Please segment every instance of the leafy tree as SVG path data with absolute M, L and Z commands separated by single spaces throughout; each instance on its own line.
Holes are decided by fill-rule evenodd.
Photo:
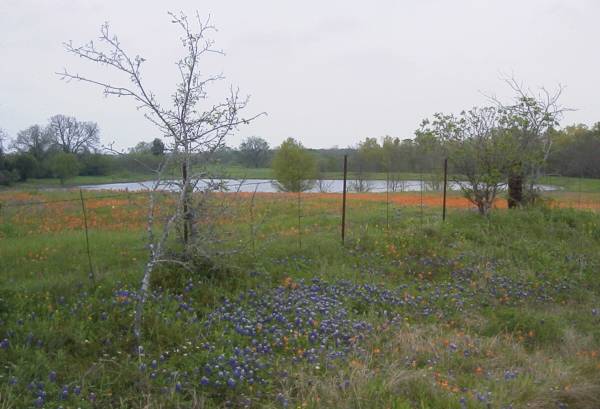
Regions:
M 35 156 L 31 153 L 23 152 L 25 153 L 19 153 L 15 158 L 14 166 L 18 173 L 20 181 L 25 181 L 34 175 L 38 166 L 38 162 Z
M 378 171 L 381 167 L 382 161 L 382 150 L 376 138 L 367 138 L 363 141 L 359 142 L 358 147 L 350 159 L 350 167 L 354 172 L 353 176 L 354 180 L 351 183 L 351 189 L 352 189 L 358 192 L 366 192 L 371 190 L 372 186 L 369 180 L 369 173 Z
M 64 181 L 77 175 L 80 169 L 80 164 L 75 155 L 71 153 L 60 152 L 50 157 L 50 168 L 54 176 L 60 179 L 61 184 L 64 185 Z
M 129 148 L 129 153 L 140 154 L 144 154 L 151 153 L 152 145 L 151 143 L 143 141 L 139 141 L 133 148 Z
M 314 158 L 303 146 L 300 142 L 292 138 L 287 138 L 280 146 L 276 152 L 272 162 L 272 167 L 274 172 L 278 187 L 281 191 L 292 192 L 300 192 L 308 190 L 313 186 L 316 175 L 316 162 Z
M 550 156 L 548 161 L 550 170 L 564 176 L 600 178 L 600 160 L 598 160 L 600 149 L 600 123 L 590 128 L 583 124 L 566 127 L 565 129 L 555 132 L 553 136 L 553 151 Z
M 400 145 L 401 143 L 399 138 L 394 138 L 390 136 L 386 135 L 382 140 L 381 149 L 381 158 L 383 167 L 385 172 L 392 172 L 397 171 L 399 162 Z
M 504 184 L 511 168 L 512 158 L 516 156 L 512 134 L 501 126 L 502 116 L 498 109 L 494 107 L 483 107 L 461 112 L 458 116 L 435 113 L 433 121 L 425 120 L 421 126 L 420 132 L 436 138 L 442 143 L 449 156 L 449 161 L 456 175 L 453 179 L 460 187 L 465 197 L 477 206 L 479 213 L 483 215 L 489 214 L 498 193 Z
M 10 185 L 19 179 L 19 175 L 17 171 L 13 169 L 6 157 L 4 150 L 4 142 L 7 138 L 6 134 L 3 129 L 0 128 L 0 185 Z
M 103 175 L 107 175 L 111 169 L 111 159 L 108 155 L 104 155 L 99 153 L 85 153 L 87 154 L 80 155 L 79 158 L 81 166 L 80 173 L 82 175 L 99 176 Z
M 240 145 L 239 150 L 242 162 L 247 166 L 256 168 L 266 166 L 269 156 L 269 145 L 267 141 L 259 137 L 253 136 L 245 139 Z
M 365 138 L 365 140 L 360 142 L 352 159 L 354 171 L 358 173 L 371 172 L 376 172 L 380 167 L 382 160 L 382 154 L 381 147 L 376 138 Z
M 556 91 L 551 92 L 542 87 L 536 94 L 512 78 L 505 81 L 515 94 L 513 101 L 507 104 L 495 98 L 491 98 L 496 104 L 501 115 L 501 126 L 510 130 L 515 150 L 514 154 L 510 159 L 510 172 L 508 178 L 508 208 L 513 208 L 532 203 L 537 196 L 536 184 L 551 152 L 553 131 L 557 128 L 564 112 L 570 110 L 561 106 L 559 102 L 563 88 L 559 86 Z
M 151 153 L 156 156 L 160 156 L 164 155 L 165 150 L 165 146 L 163 141 L 159 138 L 155 138 L 152 142 L 150 149 Z

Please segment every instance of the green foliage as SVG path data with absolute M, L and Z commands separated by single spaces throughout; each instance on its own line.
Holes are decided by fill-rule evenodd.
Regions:
M 489 312 L 488 320 L 481 333 L 488 336 L 493 336 L 497 334 L 509 334 L 520 340 L 522 340 L 527 347 L 531 349 L 558 344 L 562 339 L 563 335 L 562 324 L 556 316 L 540 312 L 523 309 L 509 308 L 496 308 Z
M 448 155 L 450 165 L 455 176 L 455 182 L 459 184 L 465 197 L 475 204 L 482 215 L 487 215 L 491 209 L 498 193 L 510 173 L 517 154 L 513 142 L 512 134 L 501 127 L 502 118 L 497 109 L 493 107 L 483 107 L 461 112 L 458 116 L 436 113 L 432 121 L 425 120 L 418 133 L 421 138 L 428 140 L 431 145 L 435 142 L 431 139 L 436 139 L 442 144 Z
M 269 145 L 267 141 L 260 137 L 252 136 L 243 140 L 239 147 L 240 158 L 243 164 L 249 167 L 257 168 L 267 166 L 270 154 L 269 151 Z
M 316 162 L 313 156 L 305 149 L 301 143 L 292 138 L 288 138 L 281 144 L 276 153 L 272 162 L 272 167 L 280 190 L 288 192 L 301 192 L 310 189 L 313 184 L 316 176 Z
M 10 186 L 16 182 L 20 179 L 20 176 L 17 170 L 15 169 L 10 170 L 5 168 L 5 169 L 0 170 L 0 185 L 6 186 Z
M 97 153 L 89 153 L 78 156 L 81 164 L 80 175 L 91 176 L 101 176 L 108 175 L 111 169 L 111 161 L 108 155 L 104 155 Z
M 566 176 L 596 178 L 600 178 L 600 160 L 598 160 L 598 154 L 600 151 L 600 122 L 591 128 L 584 125 L 569 126 L 562 130 L 553 132 L 552 137 L 554 142 L 553 149 L 548 161 L 548 167 L 550 172 Z
M 152 142 L 150 149 L 151 153 L 156 156 L 160 156 L 164 155 L 165 150 L 165 146 L 163 141 L 159 138 L 155 138 Z
M 367 138 L 363 141 L 359 142 L 357 150 L 351 159 L 353 163 L 353 167 L 354 171 L 360 173 L 376 171 L 382 162 L 382 150 L 376 138 Z
M 38 166 L 38 162 L 33 154 L 29 153 L 22 153 L 17 155 L 14 159 L 14 167 L 17 171 L 19 175 L 20 181 L 25 181 L 34 175 Z
M 80 169 L 80 164 L 75 155 L 70 153 L 61 152 L 52 156 L 49 163 L 49 166 L 54 176 L 60 179 L 62 185 L 64 181 L 77 175 Z

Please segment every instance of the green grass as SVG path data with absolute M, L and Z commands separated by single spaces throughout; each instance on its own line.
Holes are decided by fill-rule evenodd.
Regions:
M 6 188 L 6 187 L 0 189 L 10 190 L 28 190 L 40 188 L 57 187 L 75 187 L 83 185 L 108 184 L 113 183 L 144 181 L 151 179 L 153 175 L 147 174 L 125 173 L 120 173 L 116 174 L 113 174 L 101 176 L 77 176 L 66 180 L 64 184 L 61 184 L 58 178 L 29 179 L 25 182 L 19 182 L 13 187 Z
M 222 251 L 211 265 L 199 258 L 192 273 L 173 265 L 160 267 L 153 280 L 154 290 L 162 289 L 146 304 L 142 356 L 132 333 L 132 317 L 135 300 L 122 291 L 138 289 L 146 253 L 143 224 L 133 228 L 110 225 L 110 219 L 141 217 L 142 196 L 123 196 L 120 201 L 90 202 L 89 217 L 97 221 L 89 235 L 96 285 L 90 284 L 86 249 L 77 201 L 40 206 L 5 207 L 0 214 L 0 339 L 7 338 L 11 346 L 0 351 L 0 407 L 34 407 L 38 386 L 28 387 L 31 382 L 44 382 L 45 407 L 138 407 L 165 408 L 242 406 L 248 398 L 250 407 L 281 408 L 285 399 L 290 407 L 327 408 L 453 408 L 552 407 L 587 408 L 600 406 L 600 286 L 596 277 L 600 267 L 600 214 L 564 209 L 498 210 L 485 219 L 470 211 L 450 210 L 445 224 L 441 221 L 438 209 L 392 208 L 389 231 L 386 227 L 386 203 L 350 201 L 346 244 L 342 247 L 339 236 L 339 199 L 304 199 L 300 235 L 295 197 L 258 198 L 251 217 L 249 197 L 233 203 L 228 210 L 229 223 L 220 224 L 221 243 L 206 243 L 202 251 Z M 222 353 L 228 357 L 234 345 L 253 347 L 248 338 L 231 330 L 225 321 L 207 328 L 202 322 L 228 299 L 241 309 L 251 309 L 251 301 L 238 295 L 252 288 L 263 302 L 269 302 L 274 287 L 283 286 L 277 297 L 292 295 L 318 277 L 323 288 L 338 282 L 365 285 L 360 296 L 344 296 L 339 299 L 348 319 L 368 322 L 372 329 L 360 333 L 340 359 L 291 360 L 299 351 L 313 348 L 305 333 L 294 342 L 294 329 L 288 332 L 290 348 L 272 346 L 274 372 L 265 375 L 266 383 L 208 390 L 198 382 L 205 363 Z M 375 287 L 398 295 L 404 304 L 365 301 Z M 77 192 L 54 191 L 35 194 L 37 200 L 77 199 Z M 341 294 L 345 284 L 336 284 L 328 295 Z M 61 400 L 62 386 L 68 385 L 69 395 Z M 75 386 L 81 387 L 82 395 L 74 395 Z M 56 382 L 48 377 L 55 371 Z M 150 369 L 154 359 L 158 369 Z

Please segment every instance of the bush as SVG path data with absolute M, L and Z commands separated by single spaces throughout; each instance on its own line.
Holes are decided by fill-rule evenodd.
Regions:
M 20 177 L 18 171 L 14 169 L 13 170 L 9 170 L 5 169 L 6 170 L 0 170 L 0 185 L 9 186 L 18 181 Z
M 27 153 L 23 153 L 15 156 L 14 167 L 18 173 L 20 181 L 25 181 L 29 178 L 34 176 L 36 171 L 38 167 L 38 162 L 35 157 L 31 154 Z
M 76 176 L 78 173 L 80 168 L 80 164 L 75 155 L 67 153 L 62 152 L 55 155 L 50 159 L 49 166 L 54 176 L 60 179 L 62 185 L 65 181 L 65 180 L 72 177 Z
M 106 175 L 110 172 L 111 166 L 111 162 L 109 158 L 105 155 L 99 154 L 95 154 L 88 153 L 79 157 L 81 165 L 80 175 L 89 176 L 102 176 Z

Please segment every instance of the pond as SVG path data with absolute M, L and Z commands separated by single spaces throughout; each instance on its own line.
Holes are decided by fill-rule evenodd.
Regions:
M 230 191 L 271 193 L 280 192 L 274 180 L 262 179 L 237 180 L 233 179 L 224 179 L 219 181 L 223 188 L 218 190 Z M 390 192 L 396 192 L 441 191 L 444 184 L 436 181 L 402 180 L 390 182 Z M 79 187 L 88 190 L 126 190 L 134 192 L 152 189 L 154 182 L 149 180 L 142 182 L 132 182 L 89 185 L 83 185 Z M 386 180 L 347 180 L 347 192 L 386 192 Z M 343 180 L 317 180 L 313 187 L 306 192 L 321 193 L 343 193 Z M 199 180 L 195 190 L 205 190 L 213 182 L 209 180 Z M 178 190 L 172 181 L 166 181 L 161 184 L 160 190 Z M 539 185 L 540 189 L 544 191 L 559 190 L 558 186 L 544 185 Z M 455 182 L 448 182 L 448 190 L 459 190 L 459 185 Z

